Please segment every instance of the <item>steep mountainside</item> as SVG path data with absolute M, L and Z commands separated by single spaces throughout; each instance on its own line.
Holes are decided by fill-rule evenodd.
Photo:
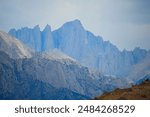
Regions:
M 132 69 L 133 65 L 134 65 L 138 63 L 146 57 L 147 51 L 139 48 L 137 48 L 132 51 L 119 51 L 117 47 L 112 44 L 108 41 L 104 41 L 101 36 L 96 36 L 90 32 L 85 30 L 80 21 L 78 20 L 73 20 L 75 21 L 68 22 L 58 29 L 52 32 L 51 33 L 50 26 L 46 26 L 46 27 L 41 33 L 39 27 L 36 26 L 34 29 L 24 28 L 17 30 L 13 29 L 9 31 L 9 34 L 16 37 L 37 51 L 47 51 L 56 48 L 63 52 L 64 53 L 80 62 L 81 64 L 86 66 L 92 69 L 97 70 L 104 74 L 113 75 L 117 76 L 118 77 L 126 77 Z
M 146 59 L 144 59 L 139 63 L 135 65 L 134 66 L 132 70 L 130 71 L 129 76 L 125 79 L 127 79 L 134 84 L 137 84 L 143 81 L 144 80 L 143 77 L 148 76 L 150 75 L 150 51 L 145 58 Z
M 15 59 L 20 58 L 28 58 L 32 57 L 32 51 L 20 41 L 17 39 L 8 35 L 7 33 L 0 31 L 0 51 L 3 51 L 9 55 L 10 57 Z
M 26 27 L 19 30 L 12 29 L 9 33 L 12 37 L 5 33 L 0 31 L 0 51 L 2 51 L 0 55 L 1 60 L 0 64 L 1 88 L 0 86 L 1 91 L 0 95 L 2 99 L 13 97 L 16 99 L 25 99 L 23 98 L 35 99 L 35 97 L 32 97 L 32 91 L 36 93 L 38 97 L 36 99 L 42 99 L 42 95 L 44 95 L 43 99 L 54 99 L 53 96 L 59 99 L 85 99 L 92 98 L 98 95 L 115 90 L 115 89 L 119 88 L 121 89 L 130 87 L 134 84 L 139 84 L 149 77 L 150 73 L 150 52 L 140 48 L 136 48 L 132 51 L 122 50 L 124 51 L 119 51 L 117 47 L 112 44 L 108 41 L 104 41 L 101 36 L 96 36 L 90 32 L 86 31 L 79 20 L 73 20 L 75 21 L 68 22 L 58 29 L 52 32 L 50 27 L 48 24 L 42 32 L 38 25 L 31 29 Z M 16 89 L 27 90 L 25 95 L 20 91 L 18 95 L 14 93 L 18 90 Z M 35 52 L 32 51 L 26 46 L 22 43 L 24 43 L 33 49 Z M 47 93 L 52 93 L 52 90 L 57 93 L 47 96 Z M 38 89 L 41 92 L 46 92 L 46 93 L 37 93 Z M 57 96 L 62 95 L 62 98 Z M 26 96 L 29 94 L 31 97 Z M 32 88 L 32 84 L 34 87 L 34 89 Z M 17 95 L 19 97 L 14 97 Z M 35 83 L 37 85 L 33 85 Z M 14 38 L 17 37 L 18 39 Z
M 17 89 L 20 90 L 21 94 L 15 95 L 19 96 L 15 99 L 23 99 L 23 97 L 18 97 L 22 95 L 21 90 L 33 91 L 37 90 L 46 92 L 52 89 L 59 93 L 60 90 L 64 91 L 64 95 L 69 96 L 70 93 L 72 97 L 66 97 L 66 99 L 79 99 L 80 96 L 82 98 L 81 99 L 89 97 L 91 98 L 97 95 L 107 91 L 111 91 L 115 89 L 116 88 L 123 88 L 127 86 L 128 86 L 128 82 L 124 79 L 117 78 L 115 77 L 105 76 L 101 74 L 98 72 L 94 72 L 90 71 L 87 67 L 85 67 L 80 64 L 75 60 L 56 49 L 53 49 L 55 50 L 39 53 L 32 53 L 32 57 L 18 58 L 17 59 L 13 58 L 13 59 L 9 58 L 10 55 L 11 57 L 11 53 L 8 53 L 8 57 L 5 53 L 5 50 L 2 51 L 0 55 L 0 71 L 1 95 L 2 99 L 11 97 L 12 95 L 14 96 Z M 8 43 L 5 48 L 9 48 L 11 50 L 15 47 L 25 47 L 25 51 L 27 48 L 18 39 L 18 43 L 15 43 L 14 42 L 16 39 L 6 35 L 4 38 L 8 36 Z M 39 86 L 40 87 L 44 87 L 44 89 L 36 89 L 34 86 L 34 90 L 32 86 L 36 81 Z M 16 51 L 20 52 L 22 48 L 15 48 L 12 52 Z M 35 92 L 35 94 L 38 93 L 37 95 L 41 96 L 38 92 Z M 25 99 L 27 95 L 25 93 L 24 97 Z M 12 45 L 13 42 L 15 45 L 11 46 L 8 45 Z M 54 99 L 50 97 L 46 98 L 52 99 Z M 16 88 L 18 84 L 19 88 Z M 52 87 L 49 90 L 48 87 Z M 28 98 L 32 99 L 32 96 Z M 12 92 L 14 93 L 8 93 L 10 92 L 8 91 Z M 31 95 L 29 91 L 29 95 Z M 41 97 L 38 98 L 41 99 Z M 61 98 L 64 99 L 64 97 Z
M 20 67 L 22 65 L 18 64 L 18 60 L 16 60 L 9 58 L 9 56 L 3 52 L 0 51 L 0 99 L 39 99 L 37 100 L 42 99 L 88 99 L 89 97 L 76 93 L 68 89 L 64 88 L 59 88 L 59 89 L 49 84 L 50 83 L 43 82 L 34 78 L 31 74 L 32 74 L 32 71 L 30 71 L 30 73 L 25 72 L 22 68 L 22 70 L 17 67 Z
M 54 87 L 54 92 L 56 87 L 58 90 L 55 91 L 59 93 L 59 89 L 60 89 L 67 92 L 64 95 L 70 95 L 66 94 L 67 93 L 72 92 L 74 96 L 79 96 L 80 93 L 81 98 L 97 96 L 95 95 L 100 94 L 103 92 L 103 88 L 107 90 L 107 88 L 101 87 L 100 79 L 104 81 L 103 84 L 107 83 L 107 79 L 109 79 L 109 77 L 104 76 L 100 74 L 95 74 L 90 72 L 88 68 L 81 65 L 76 61 L 70 57 L 60 52 L 56 49 L 52 51 L 48 52 L 38 53 L 32 53 L 32 56 L 28 57 L 24 57 L 24 55 L 31 52 L 26 49 L 27 47 L 22 43 L 18 40 L 9 36 L 5 33 L 4 32 L 4 37 L 2 32 L 2 34 L 0 42 L 2 42 L 1 47 L 2 53 L 1 51 L 0 58 L 1 58 L 0 62 L 0 66 L 1 94 L 2 92 L 1 97 L 2 99 L 11 97 L 17 99 L 21 99 L 23 98 L 18 96 L 24 95 L 22 93 L 17 95 L 18 94 L 14 94 L 17 89 L 20 90 L 25 90 L 29 91 L 32 90 L 32 86 L 35 81 L 39 85 L 45 87 L 50 86 Z M 109 90 L 114 89 L 117 85 L 110 87 Z M 51 90 L 51 87 L 50 89 L 46 88 L 47 89 L 41 89 L 44 91 Z M 70 98 L 74 99 L 77 97 L 67 97 L 65 98 L 72 99 Z M 3 42 L 5 42 L 5 39 L 7 43 L 4 43 L 6 47 L 3 47 Z M 28 91 L 28 96 L 29 95 L 33 95 L 31 91 L 31 94 Z M 5 50 L 9 54 L 7 55 L 5 54 Z M 16 95 L 19 97 L 14 97 L 11 95 Z M 33 96 L 29 96 L 31 100 Z M 110 80 L 113 79 L 110 76 Z M 16 88 L 18 84 L 19 88 Z M 14 93 L 8 93 L 10 92 L 8 91 L 12 92 Z M 86 95 L 87 96 L 82 96 L 82 95 Z M 27 52 L 24 54 L 23 52 Z M 56 94 L 54 93 L 54 95 L 58 95 Z M 41 91 L 40 88 L 39 91 Z M 38 98 L 41 99 L 41 97 Z M 51 99 L 50 96 L 49 99 Z M 21 55 L 23 56 L 18 56 Z M 8 57 L 10 56 L 11 58 Z
M 25 27 L 17 31 L 15 29 L 11 29 L 9 32 L 9 34 L 19 39 L 26 44 L 31 48 L 38 52 L 44 51 L 47 50 L 47 51 L 53 49 L 54 47 L 53 41 L 52 37 L 51 28 L 48 24 L 42 32 L 41 32 L 39 27 L 38 25 L 36 26 L 32 29 L 31 29 L 27 27 Z

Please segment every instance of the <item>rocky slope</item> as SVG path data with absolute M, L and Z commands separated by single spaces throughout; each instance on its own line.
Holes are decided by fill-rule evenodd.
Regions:
M 53 45 L 54 45 L 53 42 L 51 30 L 51 28 L 48 24 L 43 31 L 40 31 L 40 29 L 38 25 L 37 25 L 32 29 L 31 29 L 27 27 L 25 27 L 21 29 L 16 31 L 15 29 L 11 29 L 9 32 L 9 34 L 19 39 L 24 43 L 30 47 L 31 48 L 38 52 L 47 50 L 47 51 L 52 49 L 54 48 Z
M 32 71 L 30 72 L 26 72 L 26 69 L 25 71 L 23 66 L 22 66 L 22 70 L 20 69 L 22 64 L 19 64 L 21 60 L 16 60 L 9 58 L 9 56 L 3 52 L 0 51 L 0 99 L 89 99 L 89 97 L 74 92 L 66 88 L 57 88 L 51 85 L 50 83 L 41 81 L 42 80 L 37 79 L 32 75 Z
M 45 95 L 47 97 L 43 97 L 43 99 L 55 99 L 50 96 L 57 95 L 53 97 L 57 98 L 57 96 L 61 94 L 60 89 L 64 93 L 62 99 L 87 99 L 95 96 L 102 93 L 106 90 L 108 91 L 112 90 L 117 87 L 121 87 L 125 84 L 116 84 L 116 82 L 120 82 L 120 79 L 115 78 L 111 77 L 105 76 L 99 73 L 91 72 L 88 68 L 83 66 L 69 56 L 65 55 L 56 49 L 52 51 L 39 53 L 32 53 L 32 56 L 28 57 L 24 57 L 23 49 L 27 52 L 25 53 L 31 53 L 24 44 L 18 40 L 9 36 L 5 33 L 3 34 L 6 36 L 1 36 L 0 44 L 1 43 L 0 49 L 2 47 L 0 54 L 0 80 L 1 86 L 0 90 L 1 94 L 1 99 L 28 99 L 26 98 L 33 99 L 42 99 L 41 95 Z M 3 40 L 7 40 L 7 43 L 5 43 L 5 48 L 3 48 Z M 56 92 L 49 96 L 47 96 L 53 90 Z M 37 97 L 32 97 L 32 93 L 37 95 Z M 111 85 L 108 81 L 112 81 Z M 42 91 L 47 93 L 42 94 Z M 22 92 L 27 91 L 26 94 Z M 22 49 L 19 47 L 25 47 Z M 8 47 L 10 49 L 4 49 Z M 23 56 L 18 56 L 21 54 Z M 5 50 L 7 53 L 6 55 Z
M 127 79 L 134 84 L 136 84 L 139 83 L 137 84 L 142 83 L 140 82 L 144 80 L 143 77 L 147 78 L 145 77 L 150 75 L 150 52 L 146 54 L 148 55 L 141 61 L 137 64 L 133 66 L 133 68 L 130 72 L 127 78 L 125 79 Z
M 8 34 L 2 31 L 0 31 L 0 51 L 4 51 L 6 53 L 12 58 L 16 59 L 21 58 L 28 58 L 32 57 L 32 51 L 20 41 L 17 39 L 8 35 Z
M 111 92 L 103 94 L 102 96 L 98 96 L 94 98 L 97 100 L 150 100 L 150 80 L 147 80 L 142 83 L 138 85 L 135 85 L 130 88 L 124 89 L 117 89 Z
M 12 97 L 15 99 L 28 99 L 35 99 L 32 95 L 33 91 L 37 95 L 36 99 L 42 99 L 42 94 L 44 99 L 54 99 L 53 96 L 57 99 L 85 99 L 92 98 L 103 93 L 112 91 L 118 88 L 122 88 L 121 89 L 129 87 L 134 84 L 137 84 L 143 81 L 143 77 L 149 74 L 150 68 L 149 60 L 148 51 L 138 48 L 137 48 L 132 51 L 127 51 L 125 50 L 121 52 L 113 45 L 109 42 L 105 41 L 100 37 L 97 37 L 88 31 L 85 30 L 79 20 L 74 21 L 65 23 L 60 29 L 51 32 L 50 26 L 47 25 L 43 31 L 40 31 L 39 26 L 34 27 L 34 29 L 24 28 L 20 30 L 16 31 L 15 29 L 10 31 L 9 33 L 16 37 L 21 38 L 19 39 L 10 36 L 3 32 L 0 33 L 0 51 L 2 51 L 0 55 L 1 60 L 0 67 L 0 81 L 1 85 L 0 92 L 1 99 L 6 99 Z M 34 53 L 26 46 L 22 43 L 24 43 L 36 51 Z M 21 91 L 27 91 L 24 95 Z M 103 75 L 103 73 L 109 74 L 111 75 Z M 94 69 L 98 70 L 102 72 L 99 72 L 92 69 Z M 115 77 L 112 75 L 121 76 L 119 77 Z M 53 95 L 48 96 L 49 92 Z M 89 66 L 89 68 L 84 66 L 83 65 Z M 17 94 L 14 92 L 20 92 Z M 19 97 L 15 97 L 16 94 Z M 28 97 L 29 94 L 32 97 Z M 21 89 L 18 91 L 16 90 Z

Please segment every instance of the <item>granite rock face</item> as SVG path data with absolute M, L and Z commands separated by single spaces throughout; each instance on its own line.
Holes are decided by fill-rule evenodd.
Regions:
M 40 29 L 38 25 L 36 26 L 32 29 L 27 27 L 25 27 L 21 29 L 16 31 L 15 29 L 11 29 L 9 32 L 9 34 L 13 36 L 14 37 L 18 38 L 20 40 L 28 46 L 34 50 L 38 52 L 44 51 L 46 50 L 48 51 L 54 48 L 53 45 L 54 47 L 53 40 L 51 30 L 51 28 L 48 24 L 43 31 L 40 31 Z
M 42 32 L 38 25 L 31 29 L 26 27 L 19 30 L 12 29 L 9 33 L 11 36 L 1 31 L 0 32 L 0 98 L 3 99 L 87 99 L 92 98 L 96 96 L 113 90 L 117 88 L 124 88 L 131 87 L 132 84 L 138 84 L 145 79 L 141 79 L 145 76 L 149 76 L 150 72 L 149 55 L 149 51 L 143 50 L 145 49 L 136 48 L 132 51 L 122 50 L 124 51 L 119 51 L 117 47 L 112 44 L 108 41 L 104 41 L 101 36 L 96 36 L 90 32 L 86 31 L 79 20 L 74 20 L 74 21 L 65 23 L 61 28 L 52 32 L 50 27 L 48 24 Z
M 25 61 L 20 59 L 16 60 L 9 58 L 9 56 L 3 52 L 0 52 L 0 99 L 20 99 L 28 99 L 32 100 L 39 99 L 45 100 L 46 99 L 84 99 L 89 99 L 89 97 L 88 97 L 72 91 L 66 88 L 57 88 L 53 86 L 49 83 L 44 82 L 35 78 L 35 76 L 31 73 L 32 71 L 29 73 L 24 70 L 25 66 L 23 67 L 21 63 L 25 63 L 20 61 Z
M 89 31 L 85 30 L 80 21 L 78 20 L 73 20 L 75 21 L 68 22 L 66 23 L 58 29 L 54 31 L 51 31 L 50 26 L 47 25 L 43 31 L 40 31 L 39 27 L 37 27 L 37 26 L 32 29 L 26 27 L 19 30 L 12 29 L 9 32 L 10 35 L 14 36 L 20 40 L 21 40 L 27 45 L 28 45 L 36 51 L 40 51 L 40 52 L 52 50 L 52 49 L 56 48 L 67 55 L 75 59 L 81 63 L 81 64 L 90 68 L 90 69 L 97 70 L 104 74 L 117 76 L 118 77 L 124 77 L 128 76 L 133 66 L 133 65 L 137 64 L 142 60 L 144 59 L 147 54 L 147 51 L 143 49 L 137 48 L 136 48 L 132 51 L 121 51 L 114 45 L 108 41 L 104 41 L 102 37 L 98 36 L 96 36 Z
M 30 50 L 32 49 L 30 49 L 20 41 L 17 39 L 8 35 L 7 33 L 0 31 L 0 51 L 3 51 L 8 54 L 11 58 L 15 59 L 24 58 L 28 58 L 32 57 L 32 53 L 34 53 Z
M 88 99 L 93 97 L 97 95 L 97 94 L 101 94 L 105 91 L 109 91 L 114 89 L 117 87 L 121 87 L 125 86 L 125 82 L 121 83 L 115 83 L 120 81 L 121 79 L 102 75 L 102 74 L 90 71 L 88 68 L 83 66 L 75 60 L 56 49 L 52 51 L 46 52 L 33 52 L 31 56 L 24 57 L 20 47 L 25 47 L 26 53 L 30 53 L 30 50 L 28 51 L 27 47 L 22 43 L 18 40 L 15 43 L 16 39 L 9 36 L 5 33 L 4 39 L 2 37 L 0 41 L 1 42 L 6 39 L 9 42 L 5 44 L 5 48 L 1 50 L 0 55 L 0 77 L 1 89 L 0 87 L 1 93 L 1 99 L 51 99 L 55 99 L 52 96 L 54 95 L 56 99 Z M 15 52 L 20 52 L 15 55 L 18 55 L 17 57 L 13 56 L 11 52 Z M 9 51 L 6 49 L 7 54 L 4 52 L 6 47 L 13 51 Z M 58 97 L 61 93 L 63 94 L 61 98 Z M 52 91 L 53 94 L 51 95 L 48 94 Z M 33 94 L 37 95 L 34 98 Z M 13 44 L 11 43 L 15 44 L 13 46 L 9 46 Z M 20 54 L 23 56 L 19 56 Z M 44 97 L 42 98 L 42 96 L 46 96 Z

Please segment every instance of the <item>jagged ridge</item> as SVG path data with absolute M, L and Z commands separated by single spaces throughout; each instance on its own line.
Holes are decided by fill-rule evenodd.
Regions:
M 78 20 L 73 20 L 75 21 L 68 22 L 66 23 L 58 29 L 52 32 L 51 29 L 49 25 L 47 25 L 43 31 L 40 31 L 40 28 L 37 26 L 32 29 L 26 27 L 19 30 L 17 30 L 13 29 L 9 31 L 9 34 L 16 37 L 37 51 L 48 51 L 53 49 L 56 48 L 64 53 L 80 62 L 81 64 L 86 66 L 90 68 L 91 69 L 97 70 L 104 74 L 113 75 L 120 77 L 126 77 L 132 69 L 133 65 L 137 64 L 138 63 L 145 58 L 146 54 L 147 56 L 147 51 L 143 49 L 137 48 L 136 48 L 132 51 L 119 51 L 117 47 L 112 44 L 108 41 L 104 41 L 101 36 L 96 36 L 90 32 L 85 30 L 80 21 Z

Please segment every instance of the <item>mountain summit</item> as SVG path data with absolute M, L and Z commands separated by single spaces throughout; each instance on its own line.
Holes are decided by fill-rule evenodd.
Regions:
M 64 27 L 71 28 L 71 27 L 75 29 L 75 28 L 80 29 L 78 28 L 83 28 L 82 24 L 81 24 L 80 20 L 77 19 L 69 22 L 67 22 L 64 24 L 63 25 L 61 28 Z

